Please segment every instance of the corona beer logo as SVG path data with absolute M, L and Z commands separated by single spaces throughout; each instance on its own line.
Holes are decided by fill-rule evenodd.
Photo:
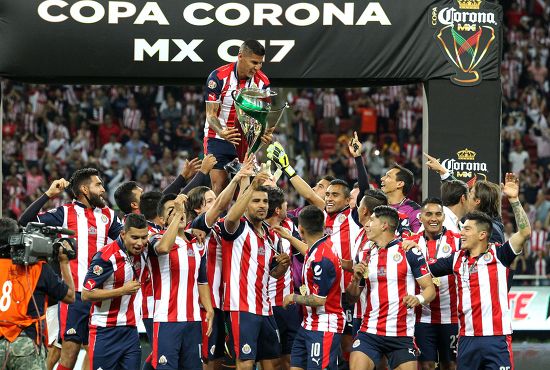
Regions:
M 459 160 L 463 160 L 474 161 L 477 153 L 473 151 L 466 148 L 467 149 L 462 150 L 457 152 L 457 156 Z
M 457 6 L 445 7 L 440 9 L 436 7 L 431 8 L 430 20 L 432 27 L 438 28 L 434 36 L 448 60 L 456 69 L 456 74 L 450 78 L 453 83 L 463 86 L 472 86 L 481 83 L 481 75 L 478 68 L 490 49 L 496 38 L 497 14 L 492 5 L 482 0 L 456 0 Z
M 488 171 L 486 162 L 477 162 L 475 161 L 477 153 L 470 149 L 466 148 L 457 152 L 456 153 L 456 158 L 447 158 L 440 163 L 456 177 L 466 182 L 470 181 L 473 177 L 481 177 L 481 179 L 486 179 Z

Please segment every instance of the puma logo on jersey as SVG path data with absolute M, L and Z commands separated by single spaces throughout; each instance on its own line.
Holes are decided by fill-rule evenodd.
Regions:
M 316 363 L 317 365 L 318 367 L 319 365 L 320 358 L 312 358 L 312 361 Z

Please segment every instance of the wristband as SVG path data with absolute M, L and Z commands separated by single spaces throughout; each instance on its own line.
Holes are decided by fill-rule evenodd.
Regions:
M 419 300 L 420 305 L 423 305 L 425 303 L 425 299 L 421 294 L 418 294 L 414 296 Z
M 289 165 L 283 169 L 285 173 L 289 178 L 290 179 L 296 175 L 296 173 L 292 166 Z

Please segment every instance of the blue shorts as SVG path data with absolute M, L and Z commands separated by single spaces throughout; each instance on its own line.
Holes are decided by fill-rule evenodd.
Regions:
M 292 348 L 291 359 L 291 367 L 298 367 L 304 369 L 338 369 L 337 361 L 341 338 L 341 334 L 335 333 L 315 331 L 307 330 L 300 326 Z
M 242 360 L 254 360 L 258 361 L 262 360 L 275 359 L 280 357 L 280 339 L 276 323 L 273 316 L 264 316 L 242 311 L 232 311 L 227 314 L 228 322 L 228 326 L 230 333 L 229 337 L 230 341 L 229 347 L 232 347 L 237 359 Z
M 354 335 L 353 330 L 353 319 L 355 304 L 353 303 L 349 303 L 344 293 L 343 295 L 342 293 L 342 306 L 345 316 L 345 322 L 343 335 L 348 335 L 352 336 Z
M 281 344 L 281 355 L 289 355 L 292 349 L 294 340 L 297 334 L 298 328 L 300 327 L 302 319 L 300 313 L 301 307 L 298 305 L 289 305 L 286 310 L 280 306 L 273 306 L 273 312 L 279 333 Z
M 153 333 L 153 345 L 152 364 L 154 368 L 158 370 L 171 369 L 176 370 L 182 368 L 190 370 L 202 370 L 201 350 L 202 344 L 202 337 L 201 322 L 196 321 L 190 322 L 155 322 Z
M 146 319 L 142 319 L 146 332 L 146 334 L 148 338 L 150 344 L 152 344 L 153 338 L 153 318 L 144 318 Z
M 374 363 L 376 365 L 380 362 L 382 355 L 386 355 L 390 368 L 394 369 L 403 363 L 417 360 L 417 350 L 414 345 L 412 337 L 393 337 L 376 335 L 360 331 L 357 335 L 352 346 L 352 352 L 358 351 L 368 356 Z
M 115 370 L 122 369 L 139 369 L 141 364 L 141 349 L 137 327 L 133 326 L 105 327 L 98 327 L 90 326 L 89 341 L 89 349 L 88 353 L 90 366 L 90 370 L 107 369 L 111 369 Z
M 513 369 L 512 338 L 510 334 L 505 336 L 490 336 L 476 337 L 462 336 L 458 338 L 457 370 L 474 369 L 493 369 L 497 370 L 504 369 Z
M 222 139 L 212 138 L 205 138 L 205 144 L 204 146 L 205 154 L 212 154 L 216 158 L 217 162 L 213 168 L 223 170 L 225 165 L 229 163 L 238 157 L 236 149 L 234 145 L 227 141 Z
M 420 350 L 419 361 L 429 361 L 447 363 L 456 361 L 456 344 L 458 336 L 458 324 L 438 324 L 416 323 L 415 328 L 415 342 Z
M 225 317 L 224 312 L 216 308 L 214 310 L 214 319 L 212 327 L 212 331 L 209 337 L 206 334 L 208 326 L 205 320 L 205 315 L 206 311 L 201 310 L 201 317 L 203 317 L 202 328 L 202 355 L 203 359 L 212 360 L 223 358 L 225 354 L 225 339 L 226 335 L 225 330 Z
M 89 333 L 89 320 L 90 316 L 91 302 L 84 302 L 82 301 L 80 292 L 76 292 L 74 303 L 70 304 L 59 302 L 59 331 L 60 329 L 59 338 L 63 341 L 70 341 L 86 345 L 88 345 Z

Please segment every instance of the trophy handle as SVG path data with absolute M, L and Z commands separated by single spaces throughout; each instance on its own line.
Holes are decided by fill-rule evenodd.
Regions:
M 280 121 L 283 115 L 285 110 L 290 107 L 288 103 L 289 102 L 285 102 L 284 106 L 275 110 L 271 110 L 267 115 L 267 119 L 268 117 L 266 128 L 271 129 L 276 127 Z M 263 147 L 264 143 L 261 141 L 261 137 L 265 134 L 266 129 L 262 127 L 262 132 L 260 136 L 260 140 L 259 140 L 254 144 L 254 148 L 249 147 L 248 154 L 254 153 Z M 276 119 L 272 121 L 268 120 L 270 116 L 276 116 Z

